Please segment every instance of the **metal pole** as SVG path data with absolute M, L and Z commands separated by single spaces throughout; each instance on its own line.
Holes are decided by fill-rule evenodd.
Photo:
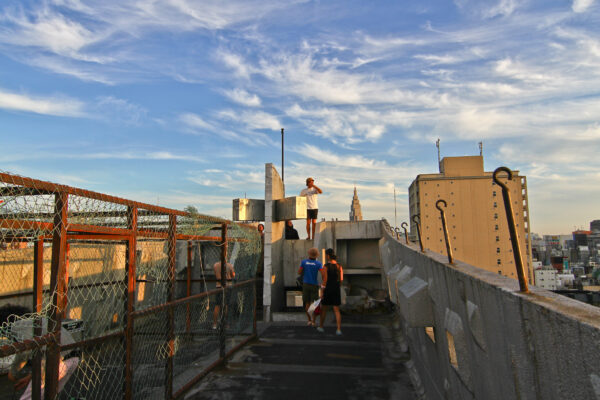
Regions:
M 253 293 L 253 335 L 257 335 L 257 287 L 256 283 L 257 279 L 255 279 L 253 285 L 252 283 Z
M 227 285 L 226 273 L 227 251 L 227 224 L 223 223 L 221 230 L 221 255 L 220 259 L 221 263 L 221 276 L 222 296 L 223 302 L 221 310 L 221 320 L 219 326 L 220 354 L 220 358 L 224 358 L 226 353 L 226 334 L 225 330 L 227 306 L 228 302 L 227 295 L 227 290 L 226 283 Z
M 508 180 L 512 180 L 513 174 L 509 168 L 503 166 L 496 169 L 493 174 L 493 181 L 502 188 L 503 197 L 510 235 L 517 272 L 518 279 L 521 293 L 529 293 L 528 285 L 525 276 L 519 238 L 516 228 L 509 189 L 506 184 L 500 181 L 497 176 L 499 172 L 506 172 L 508 175 Z
M 282 183 L 284 183 L 284 128 L 281 128 L 281 149 L 282 167 L 282 172 L 281 176 L 282 180 Z
M 175 287 L 175 274 L 176 240 L 177 219 L 176 215 L 169 215 L 168 248 L 168 294 L 167 296 L 168 302 L 172 301 L 174 297 Z M 173 367 L 174 345 L 174 312 L 173 308 L 169 308 L 168 313 L 168 328 L 167 336 L 168 350 L 166 370 L 165 399 L 171 399 L 173 396 Z
M 61 357 L 60 352 L 60 344 L 61 324 L 66 303 L 65 288 L 66 290 L 66 270 L 67 224 L 68 194 L 64 192 L 55 193 L 55 207 L 52 244 L 51 278 L 50 289 L 53 293 L 52 308 L 49 316 L 48 325 L 48 332 L 54 332 L 56 340 L 47 345 L 45 384 L 45 389 L 44 396 L 45 400 L 52 400 L 56 398 L 58 393 L 58 384 L 60 361 Z
M 192 269 L 192 252 L 193 248 L 192 245 L 192 241 L 188 241 L 187 252 L 187 268 L 186 291 L 186 297 L 191 296 L 191 291 Z M 186 330 L 188 334 L 191 330 L 191 323 L 190 306 L 189 302 L 186 306 Z
M 413 221 L 416 225 L 417 231 L 420 247 L 421 252 L 424 253 L 425 253 L 421 235 L 420 223 L 419 223 L 418 219 L 420 219 L 419 215 L 414 215 L 412 218 Z
M 125 320 L 126 324 L 125 339 L 125 365 L 124 398 L 128 400 L 132 399 L 132 386 L 133 378 L 132 363 L 134 324 L 133 312 L 135 311 L 135 296 L 136 274 L 137 229 L 138 211 L 137 207 L 128 207 L 128 227 L 132 232 L 127 242 L 126 255 L 126 276 L 125 278 L 127 287 L 125 295 Z
M 440 211 L 442 223 L 443 230 L 445 241 L 448 259 L 449 264 L 453 264 L 453 258 L 451 245 L 446 222 L 445 214 L 444 210 L 440 206 L 442 203 L 446 209 L 447 205 L 446 200 L 440 199 L 436 201 L 436 208 Z
M 44 240 L 42 235 L 34 244 L 34 270 L 33 293 L 33 310 L 39 314 L 35 317 L 34 324 L 34 329 L 33 336 L 38 337 L 42 335 L 42 328 L 40 314 L 42 310 L 43 296 L 43 256 Z M 42 370 L 41 371 L 42 356 L 41 351 L 37 350 L 32 360 L 32 400 L 41 400 Z

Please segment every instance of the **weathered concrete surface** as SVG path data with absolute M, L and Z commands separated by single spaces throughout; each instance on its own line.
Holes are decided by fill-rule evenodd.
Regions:
M 306 201 L 306 197 L 296 197 L 281 198 L 274 201 L 275 206 L 271 208 L 275 213 L 273 219 L 275 221 L 281 221 L 299 219 L 305 219 L 307 211 Z M 238 199 L 233 199 L 232 218 L 235 221 L 265 221 L 265 200 L 259 199 L 254 199 L 240 198 Z
M 302 323 L 272 323 L 261 335 L 259 340 L 236 353 L 227 366 L 206 377 L 200 385 L 190 391 L 185 398 L 197 400 L 210 399 L 401 399 L 415 399 L 414 393 L 409 375 L 404 365 L 408 355 L 399 352 L 388 327 L 366 320 L 343 324 L 343 336 L 336 336 L 334 326 L 326 324 L 326 332 L 322 334 Z
M 312 241 L 299 239 L 301 240 L 285 240 L 283 248 L 283 256 L 284 280 L 285 286 L 296 286 L 296 280 L 298 269 L 302 260 L 308 257 L 308 249 L 312 247 Z
M 299 219 L 306 219 L 307 213 L 307 208 L 306 197 L 295 196 L 293 197 L 289 197 L 277 200 L 276 203 L 276 216 L 275 214 L 276 221 L 281 221 Z
M 261 199 L 254 199 L 240 198 L 238 199 L 233 199 L 232 218 L 233 221 L 264 221 L 265 217 L 265 200 Z
M 433 320 L 430 327 L 411 327 L 408 322 L 416 316 L 402 315 L 403 312 L 421 312 L 416 304 L 400 308 L 403 329 L 408 340 L 411 354 L 429 399 L 600 399 L 600 309 L 533 286 L 530 294 L 518 293 L 518 281 L 456 261 L 454 265 L 447 265 L 445 256 L 428 251 L 423 255 L 414 244 L 408 246 L 396 240 L 390 232 L 384 229 L 384 236 L 380 243 L 381 256 L 388 281 L 385 285 L 390 291 L 392 301 L 402 297 L 398 292 L 402 287 L 404 292 L 410 294 L 408 286 L 415 277 L 426 283 L 433 310 Z
M 263 313 L 265 321 L 269 321 L 271 311 L 280 311 L 284 306 L 285 302 L 283 268 L 284 222 L 277 222 L 275 217 L 276 209 L 275 205 L 277 200 L 284 198 L 285 195 L 283 181 L 273 165 L 269 163 L 265 165 L 265 210 L 264 253 L 264 272 L 263 301 L 264 311 Z

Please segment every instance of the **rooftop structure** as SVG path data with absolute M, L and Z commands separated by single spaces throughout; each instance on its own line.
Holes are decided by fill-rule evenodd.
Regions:
M 483 156 L 466 156 L 464 157 L 446 157 L 441 160 L 439 173 L 418 175 L 411 184 L 409 190 L 409 201 L 411 228 L 411 235 L 416 237 L 416 227 L 413 217 L 419 216 L 421 224 L 423 247 L 438 253 L 446 253 L 444 236 L 440 222 L 440 212 L 436 207 L 437 201 L 441 199 L 447 202 L 446 216 L 449 233 L 455 258 L 489 271 L 516 279 L 514 259 L 509 238 L 509 231 L 500 187 L 492 182 L 492 172 L 484 172 Z M 521 250 L 529 283 L 532 283 L 534 277 L 532 272 L 527 189 L 526 178 L 514 171 L 515 176 L 507 184 L 511 191 L 516 226 L 521 243 Z

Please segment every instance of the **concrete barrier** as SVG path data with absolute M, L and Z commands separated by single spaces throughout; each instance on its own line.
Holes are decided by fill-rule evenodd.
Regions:
M 380 242 L 380 252 L 385 271 L 386 286 L 392 293 L 390 300 L 397 304 L 403 332 L 408 339 L 411 355 L 428 399 L 600 399 L 600 309 L 533 286 L 530 294 L 519 293 L 518 281 L 489 272 L 458 261 L 453 265 L 448 265 L 446 256 L 428 251 L 424 254 L 420 252 L 417 245 L 406 245 L 395 239 L 387 229 L 382 229 L 383 237 Z

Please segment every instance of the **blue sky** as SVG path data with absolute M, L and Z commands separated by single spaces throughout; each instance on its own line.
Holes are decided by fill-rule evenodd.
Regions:
M 407 219 L 407 187 L 417 174 L 437 172 L 435 140 L 440 137 L 443 156 L 478 154 L 478 142 L 483 140 L 486 171 L 504 164 L 528 176 L 532 230 L 541 233 L 564 233 L 599 218 L 600 171 L 600 3 L 593 0 L 558 1 L 472 0 L 403 2 L 395 1 L 308 1 L 78 0 L 4 1 L 0 4 L 0 165 L 2 170 L 177 208 L 192 204 L 203 212 L 230 218 L 232 197 L 263 198 L 264 162 L 280 163 L 280 127 L 286 130 L 286 188 L 289 196 L 301 190 L 308 175 L 326 192 L 320 199 L 321 217 L 347 219 L 354 185 L 358 188 L 365 218 L 393 220 L 393 187 L 397 187 L 399 220 Z

